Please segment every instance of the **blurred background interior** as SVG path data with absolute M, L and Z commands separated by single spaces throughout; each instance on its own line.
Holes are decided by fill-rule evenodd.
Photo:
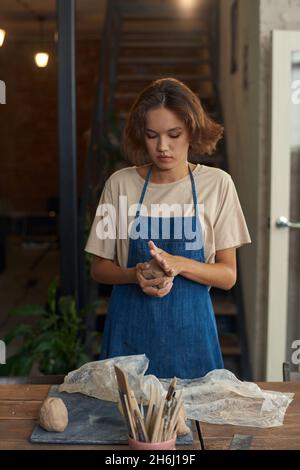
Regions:
M 97 360 L 111 287 L 94 284 L 89 277 L 89 257 L 82 252 L 104 181 L 112 172 L 126 165 L 119 150 L 120 137 L 127 113 L 138 91 L 155 79 L 170 76 L 180 79 L 198 94 L 206 111 L 216 120 L 225 124 L 225 137 L 214 156 L 192 155 L 192 161 L 223 169 L 231 174 L 236 185 L 253 243 L 243 249 L 238 258 L 239 282 L 229 292 L 216 289 L 211 290 L 226 368 L 242 379 L 264 379 L 266 374 L 268 322 L 269 242 L 268 223 L 270 200 L 270 133 L 271 33 L 273 29 L 300 29 L 300 1 L 293 0 L 286 9 L 287 1 L 243 0 L 79 0 L 75 2 L 58 0 L 0 0 L 0 27 L 5 33 L 0 51 L 0 78 L 6 85 L 6 103 L 0 110 L 0 339 L 4 339 L 13 327 L 22 325 L 7 345 L 7 357 L 18 356 L 10 372 L 0 366 L 0 374 L 63 374 L 87 360 Z M 295 235 L 289 241 L 292 252 L 289 268 L 293 274 L 289 294 L 290 335 L 299 329 L 298 309 L 299 301 L 299 238 Z M 299 138 L 295 136 L 292 174 L 295 179 L 292 199 L 299 201 Z M 67 330 L 75 312 L 80 319 L 74 331 Z M 293 218 L 299 220 L 299 203 L 293 202 Z M 293 73 L 299 74 L 299 57 L 294 60 Z M 78 337 L 82 347 L 71 359 Z M 17 307 L 19 315 L 10 315 Z M 45 356 L 52 365 L 45 366 Z M 299 127 L 299 110 L 296 118 Z M 57 320 L 59 328 L 53 326 Z

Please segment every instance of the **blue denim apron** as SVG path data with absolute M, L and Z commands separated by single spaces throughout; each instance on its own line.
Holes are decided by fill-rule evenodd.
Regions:
M 178 275 L 169 294 L 162 298 L 146 295 L 137 284 L 114 285 L 104 329 L 100 359 L 129 355 L 146 354 L 150 362 L 147 374 L 153 374 L 160 378 L 170 378 L 175 376 L 184 380 L 203 376 L 211 370 L 224 367 L 218 337 L 214 313 L 208 287 Z M 205 262 L 201 223 L 198 215 L 197 198 L 193 174 L 189 167 L 195 214 L 191 217 L 176 217 L 164 218 L 142 217 L 139 212 L 150 178 L 152 167 L 149 168 L 134 221 L 135 229 L 139 226 L 142 237 L 133 236 L 133 228 L 130 234 L 127 268 L 134 267 L 138 263 L 151 260 L 147 241 L 153 240 L 157 246 L 171 254 Z M 170 224 L 170 237 L 165 238 L 165 222 Z M 182 224 L 182 236 L 178 237 L 178 228 Z M 197 249 L 191 249 L 191 243 L 196 243 Z M 151 226 L 151 238 L 144 235 L 150 234 Z M 193 228 L 190 232 L 187 227 Z

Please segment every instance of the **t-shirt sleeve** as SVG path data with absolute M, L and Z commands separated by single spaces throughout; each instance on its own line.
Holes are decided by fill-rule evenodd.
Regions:
M 108 259 L 114 260 L 116 255 L 116 238 L 115 234 L 116 226 L 116 217 L 111 188 L 109 180 L 108 180 L 101 195 L 94 219 L 85 248 L 86 252 Z
M 237 248 L 245 244 L 251 243 L 251 239 L 248 230 L 244 216 L 239 200 L 235 186 L 230 175 L 223 180 L 223 186 L 219 208 L 214 225 L 215 243 L 215 247 L 216 251 L 235 247 Z

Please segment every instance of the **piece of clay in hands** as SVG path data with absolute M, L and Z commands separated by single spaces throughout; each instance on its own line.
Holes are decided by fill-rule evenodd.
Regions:
M 141 271 L 146 280 L 155 279 L 161 277 L 167 276 L 166 274 L 162 269 L 157 263 L 156 260 L 153 259 L 148 262 L 149 266 L 150 267 Z M 160 289 L 164 287 L 164 282 L 163 282 L 156 287 Z M 168 276 L 173 282 L 174 277 L 172 277 Z

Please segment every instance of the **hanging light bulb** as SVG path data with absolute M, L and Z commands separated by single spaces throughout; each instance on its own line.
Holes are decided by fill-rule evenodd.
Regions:
M 198 6 L 199 6 L 199 0 L 177 0 L 177 4 L 182 13 L 189 16 L 193 14 L 194 9 Z
M 0 29 L 0 47 L 2 46 L 5 38 L 6 31 L 4 29 Z
M 179 0 L 179 6 L 186 9 L 190 9 L 195 7 L 197 2 L 194 0 Z
M 49 54 L 46 52 L 39 52 L 35 54 L 34 59 L 35 57 L 35 62 L 38 67 L 42 68 L 47 66 L 49 58 Z
M 38 67 L 43 68 L 47 67 L 48 62 L 49 58 L 49 54 L 44 51 L 40 51 L 35 54 L 34 58 L 35 62 Z M 38 18 L 40 26 L 40 35 L 41 41 L 43 44 L 44 40 L 44 23 L 45 19 L 43 16 L 39 16 Z

